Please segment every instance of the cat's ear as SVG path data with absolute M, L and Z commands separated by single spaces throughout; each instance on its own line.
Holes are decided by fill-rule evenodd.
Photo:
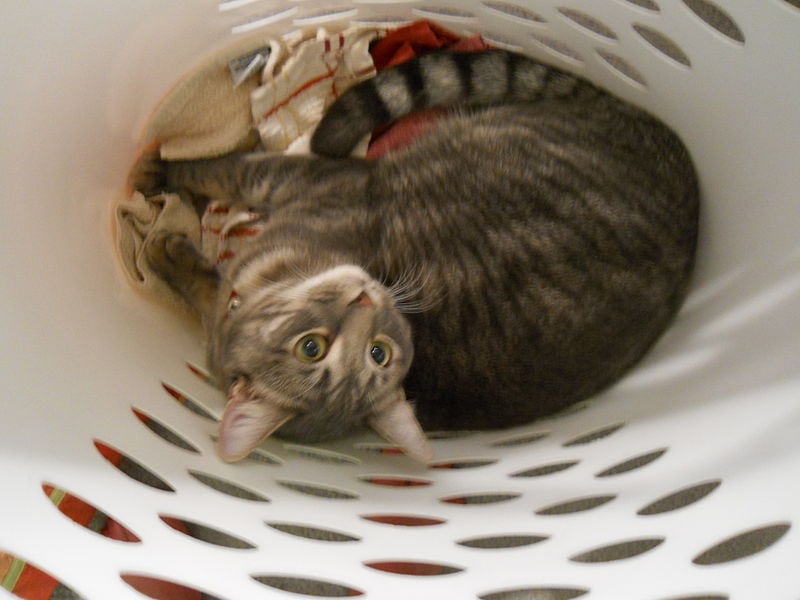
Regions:
M 424 463 L 429 462 L 433 456 L 426 437 L 419 423 L 416 418 L 412 407 L 405 398 L 405 393 L 401 389 L 386 407 L 368 419 L 368 425 L 382 437 L 388 441 L 401 447 L 409 457 Z
M 243 381 L 236 381 L 229 389 L 228 400 L 219 429 L 217 444 L 218 451 L 222 459 L 228 462 L 240 461 L 253 449 L 296 414 L 265 398 L 257 397 L 253 395 L 248 385 Z

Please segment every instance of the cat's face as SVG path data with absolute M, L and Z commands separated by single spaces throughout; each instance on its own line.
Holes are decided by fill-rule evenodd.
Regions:
M 389 292 L 360 268 L 353 266 L 339 266 L 308 278 L 299 278 L 232 293 L 226 312 L 217 323 L 211 355 L 216 375 L 228 390 L 229 401 L 220 431 L 219 448 L 224 459 L 233 460 L 240 458 L 271 433 L 279 428 L 279 435 L 305 441 L 318 441 L 341 436 L 364 425 L 371 426 L 383 435 L 404 446 L 424 446 L 424 438 L 405 399 L 402 383 L 414 356 L 410 325 L 396 308 Z M 427 454 L 427 448 L 409 447 L 409 454 Z

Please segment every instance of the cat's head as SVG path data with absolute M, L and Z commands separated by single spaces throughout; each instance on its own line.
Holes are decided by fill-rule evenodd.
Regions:
M 390 292 L 359 267 L 346 265 L 326 269 L 311 277 L 284 277 L 280 283 L 271 283 L 231 292 L 228 304 L 217 318 L 210 353 L 212 367 L 219 382 L 228 389 L 228 403 L 220 426 L 218 448 L 222 458 L 229 461 L 241 459 L 274 431 L 283 437 L 312 442 L 339 437 L 364 426 L 371 427 L 386 439 L 403 447 L 408 455 L 424 461 L 431 455 L 426 440 L 401 387 L 414 355 L 409 323 L 397 308 Z

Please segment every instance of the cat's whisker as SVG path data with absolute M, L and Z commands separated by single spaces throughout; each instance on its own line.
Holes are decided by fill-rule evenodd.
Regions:
M 395 308 L 403 314 L 421 313 L 431 309 L 438 305 L 444 298 L 445 294 L 444 290 L 436 289 L 435 295 L 431 295 L 431 288 L 430 284 L 432 273 L 423 269 L 422 266 L 418 265 L 403 272 L 388 290 L 392 297 Z

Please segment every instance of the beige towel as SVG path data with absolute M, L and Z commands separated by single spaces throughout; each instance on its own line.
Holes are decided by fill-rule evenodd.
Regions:
M 143 134 L 143 140 L 146 145 L 154 141 L 160 145 L 161 157 L 166 160 L 175 160 L 213 157 L 250 146 L 256 141 L 251 116 L 250 94 L 259 84 L 258 77 L 251 77 L 235 88 L 228 65 L 230 61 L 263 46 L 270 45 L 270 41 L 259 37 L 246 40 L 221 50 L 182 78 L 158 105 Z

